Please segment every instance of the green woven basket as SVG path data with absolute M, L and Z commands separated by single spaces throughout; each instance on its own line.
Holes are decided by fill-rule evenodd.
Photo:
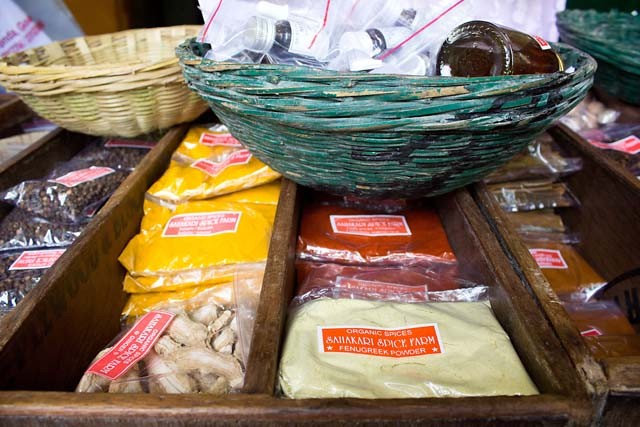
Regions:
M 562 40 L 588 53 L 597 59 L 599 67 L 595 77 L 595 83 L 605 91 L 629 103 L 640 105 L 640 15 L 615 11 L 605 12 L 598 12 L 594 10 L 565 10 L 557 15 L 557 26 Z
M 261 160 L 288 178 L 300 184 L 336 194 L 378 198 L 407 198 L 432 196 L 448 192 L 480 179 L 504 163 L 582 99 L 592 84 L 596 63 L 591 57 L 566 45 L 556 45 L 570 73 L 472 78 L 420 77 L 346 73 L 288 65 L 245 64 L 216 62 L 202 58 L 202 45 L 190 39 L 176 49 L 188 85 L 208 102 L 212 109 L 233 134 Z

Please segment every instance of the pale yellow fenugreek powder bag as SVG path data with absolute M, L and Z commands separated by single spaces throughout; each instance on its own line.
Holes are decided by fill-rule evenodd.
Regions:
M 322 298 L 297 306 L 290 315 L 279 371 L 279 389 L 288 398 L 408 398 L 519 395 L 532 395 L 538 392 L 513 347 L 508 336 L 495 318 L 488 302 L 399 303 L 353 299 L 336 299 Z

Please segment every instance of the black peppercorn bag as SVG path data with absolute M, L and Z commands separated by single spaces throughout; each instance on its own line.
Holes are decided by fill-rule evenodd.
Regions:
M 24 297 L 29 292 L 37 285 L 47 269 L 51 267 L 65 251 L 64 247 L 56 249 L 10 252 L 0 253 L 0 316 L 12 310 Z
M 137 139 L 100 139 L 91 143 L 77 154 L 73 157 L 73 161 L 79 161 L 89 163 L 96 166 L 108 166 L 114 169 L 132 171 L 155 145 L 158 138 L 152 138 L 153 135 L 149 137 L 155 140 Z
M 98 166 L 91 163 L 72 161 L 57 169 L 46 179 L 25 181 L 5 191 L 2 195 L 2 200 L 14 205 L 34 215 L 42 217 L 48 220 L 63 223 L 78 223 L 87 221 L 92 214 L 102 205 L 126 178 L 129 172 L 112 167 L 103 165 Z
M 0 221 L 0 252 L 22 249 L 37 249 L 51 247 L 63 247 L 72 244 L 82 231 L 84 227 L 85 223 L 69 224 L 59 223 L 47 220 L 33 215 L 29 212 L 19 208 L 14 208 L 7 216 Z

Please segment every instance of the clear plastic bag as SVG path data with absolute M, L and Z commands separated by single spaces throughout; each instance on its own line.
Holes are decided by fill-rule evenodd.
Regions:
M 88 220 L 88 215 L 95 212 L 111 195 L 129 175 L 127 171 L 119 170 L 106 166 L 96 166 L 90 163 L 71 161 L 55 170 L 47 179 L 25 181 L 5 191 L 2 195 L 2 200 L 40 217 L 53 221 L 63 223 L 79 223 Z
M 556 242 L 526 241 L 527 247 L 553 289 L 560 299 L 571 301 L 588 301 L 598 289 L 605 285 L 605 281 L 575 249 L 568 245 Z
M 635 335 L 636 332 L 627 318 L 615 302 L 604 300 L 585 303 L 577 302 L 568 302 L 563 305 L 569 316 L 583 336 L 587 337 L 592 336 L 615 335 Z
M 112 168 L 121 170 L 132 171 L 155 145 L 158 140 L 130 139 L 120 138 L 122 139 L 103 139 L 92 142 L 86 147 L 73 157 L 72 161 L 79 161 L 98 166 L 107 166 Z
M 14 208 L 9 214 L 0 221 L 0 252 L 9 250 L 24 249 L 36 249 L 50 247 L 64 247 L 73 243 L 83 230 L 85 224 L 61 224 L 49 221 L 45 219 L 37 217 L 19 208 Z
M 172 159 L 183 164 L 190 164 L 199 159 L 208 159 L 214 162 L 221 162 L 233 152 L 244 148 L 240 142 L 230 134 L 226 126 L 219 124 L 212 124 L 208 125 L 199 125 L 190 128 L 183 140 L 174 153 Z
M 541 180 L 537 181 L 523 181 L 508 183 L 492 184 L 487 187 L 492 193 L 498 202 L 502 209 L 508 212 L 531 211 L 531 210 L 579 206 L 578 200 L 564 183 L 555 183 L 550 180 Z
M 297 247 L 297 256 L 299 260 L 308 261 L 333 262 L 343 264 L 371 264 L 402 265 L 415 264 L 430 265 L 437 264 L 447 267 L 454 268 L 457 263 L 443 227 L 435 210 L 427 208 L 418 208 L 401 211 L 391 215 L 385 213 L 381 214 L 335 205 L 316 203 L 309 203 L 303 210 Z
M 4 314 L 12 310 L 24 297 L 24 296 L 36 286 L 48 268 L 52 266 L 59 257 L 64 253 L 64 249 L 54 249 L 52 250 L 42 250 L 11 252 L 0 253 L 0 315 Z
M 575 157 L 566 157 L 548 134 L 544 134 L 529 145 L 525 151 L 517 156 L 504 166 L 486 177 L 484 181 L 488 183 L 499 183 L 520 180 L 547 178 L 555 179 L 559 177 L 568 175 L 582 169 L 582 159 Z
M 207 159 L 201 159 L 186 165 L 173 161 L 162 177 L 148 189 L 148 194 L 155 198 L 174 203 L 182 203 L 192 200 L 203 200 L 259 186 L 279 179 L 282 176 L 256 158 L 246 149 L 235 151 L 223 160 L 218 162 Z
M 130 241 L 118 259 L 132 276 L 156 276 L 173 275 L 189 271 L 212 270 L 220 269 L 220 275 L 227 274 L 230 267 L 246 264 L 264 262 L 267 257 L 276 206 L 238 203 L 219 203 L 212 200 L 186 203 L 178 205 L 174 211 L 164 208 L 152 210 L 145 215 L 141 227 L 141 232 Z
M 537 394 L 537 388 L 528 376 L 509 339 L 494 316 L 488 301 L 461 302 L 413 303 L 355 298 L 341 297 L 323 297 L 295 306 L 290 312 L 278 375 L 280 392 L 286 397 L 295 399 L 312 398 L 410 398 Z
M 135 315 L 140 315 L 136 322 L 128 325 L 118 338 L 95 358 L 76 388 L 76 392 L 149 393 L 204 393 L 218 395 L 241 391 L 244 379 L 244 369 L 252 335 L 256 309 L 261 289 L 262 276 L 236 278 L 231 282 L 214 286 L 202 286 L 176 292 L 133 295 L 127 305 L 124 314 L 129 318 Z

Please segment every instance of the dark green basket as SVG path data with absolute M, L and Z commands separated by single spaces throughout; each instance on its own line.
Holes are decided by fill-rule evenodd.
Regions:
M 337 194 L 377 198 L 409 198 L 439 195 L 477 181 L 507 161 L 581 100 L 591 86 L 596 64 L 591 57 L 566 45 L 555 45 L 571 73 L 472 78 L 420 77 L 337 72 L 296 66 L 226 63 L 202 59 L 202 46 L 191 39 L 176 48 L 188 85 L 208 102 L 221 121 L 261 160 L 286 177 L 303 185 Z
M 617 11 L 603 12 L 598 12 L 594 10 L 566 10 L 557 14 L 557 26 L 562 40 L 588 53 L 597 59 L 599 65 L 595 78 L 596 84 L 605 91 L 624 101 L 640 106 L 640 15 L 634 15 Z

